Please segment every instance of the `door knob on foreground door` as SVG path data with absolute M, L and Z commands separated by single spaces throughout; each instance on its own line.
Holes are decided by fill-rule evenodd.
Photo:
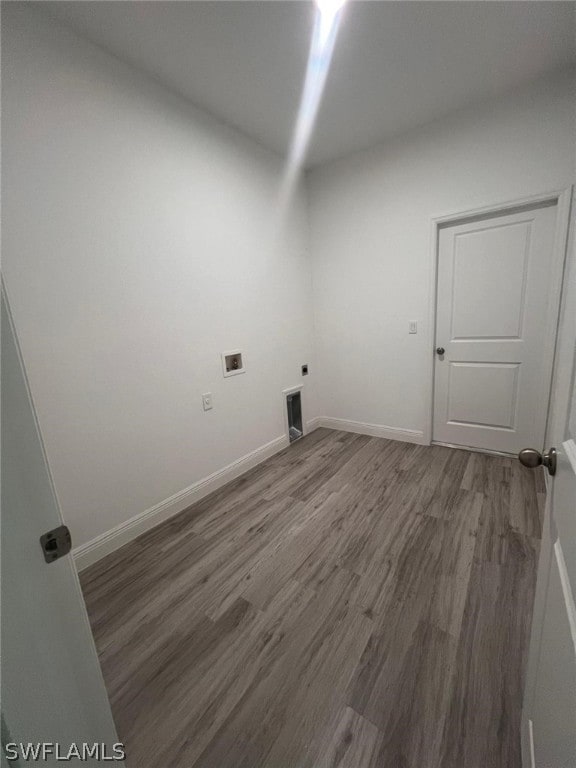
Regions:
M 445 349 L 442 347 L 437 347 L 436 349 L 436 353 L 440 356 L 445 354 Z
M 519 452 L 518 457 L 521 463 L 528 468 L 535 468 L 541 465 L 547 468 L 548 471 L 551 476 L 555 475 L 557 462 L 557 452 L 555 448 L 551 448 L 542 455 L 539 451 L 527 447 Z

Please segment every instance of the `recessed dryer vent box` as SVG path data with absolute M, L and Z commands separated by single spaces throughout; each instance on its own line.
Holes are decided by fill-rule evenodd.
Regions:
M 223 375 L 227 377 L 243 373 L 245 373 L 245 369 L 244 365 L 242 352 L 238 350 L 227 352 L 222 353 Z
M 301 395 L 300 390 L 286 395 L 287 414 L 288 422 L 288 428 L 289 442 L 291 443 L 303 436 L 302 414 Z

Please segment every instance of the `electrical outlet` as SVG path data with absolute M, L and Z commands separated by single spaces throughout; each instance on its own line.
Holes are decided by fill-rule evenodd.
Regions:
M 417 321 L 409 321 L 409 334 L 417 334 Z
M 204 411 L 207 411 L 213 409 L 212 394 L 210 393 L 206 393 L 202 395 L 202 402 Z

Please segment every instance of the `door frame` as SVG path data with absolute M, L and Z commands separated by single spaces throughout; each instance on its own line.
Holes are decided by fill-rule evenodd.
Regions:
M 558 214 L 554 240 L 552 268 L 552 294 L 556 312 L 550 314 L 546 335 L 548 342 L 553 346 L 552 369 L 548 398 L 545 437 L 548 433 L 550 414 L 550 395 L 555 375 L 556 346 L 567 250 L 573 185 L 569 187 L 479 207 L 431 217 L 430 222 L 430 256 L 427 341 L 428 347 L 426 382 L 426 417 L 424 427 L 424 443 L 430 445 L 432 441 L 434 408 L 434 385 L 435 359 L 434 350 L 437 314 L 437 290 L 440 228 L 460 222 L 464 219 L 501 214 L 525 207 L 536 207 L 550 203 L 556 205 Z

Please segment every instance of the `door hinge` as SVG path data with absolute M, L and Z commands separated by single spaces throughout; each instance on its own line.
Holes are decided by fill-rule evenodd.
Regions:
M 48 564 L 69 553 L 72 545 L 70 531 L 66 525 L 62 525 L 57 528 L 50 531 L 44 534 L 40 537 L 40 541 L 45 560 Z

